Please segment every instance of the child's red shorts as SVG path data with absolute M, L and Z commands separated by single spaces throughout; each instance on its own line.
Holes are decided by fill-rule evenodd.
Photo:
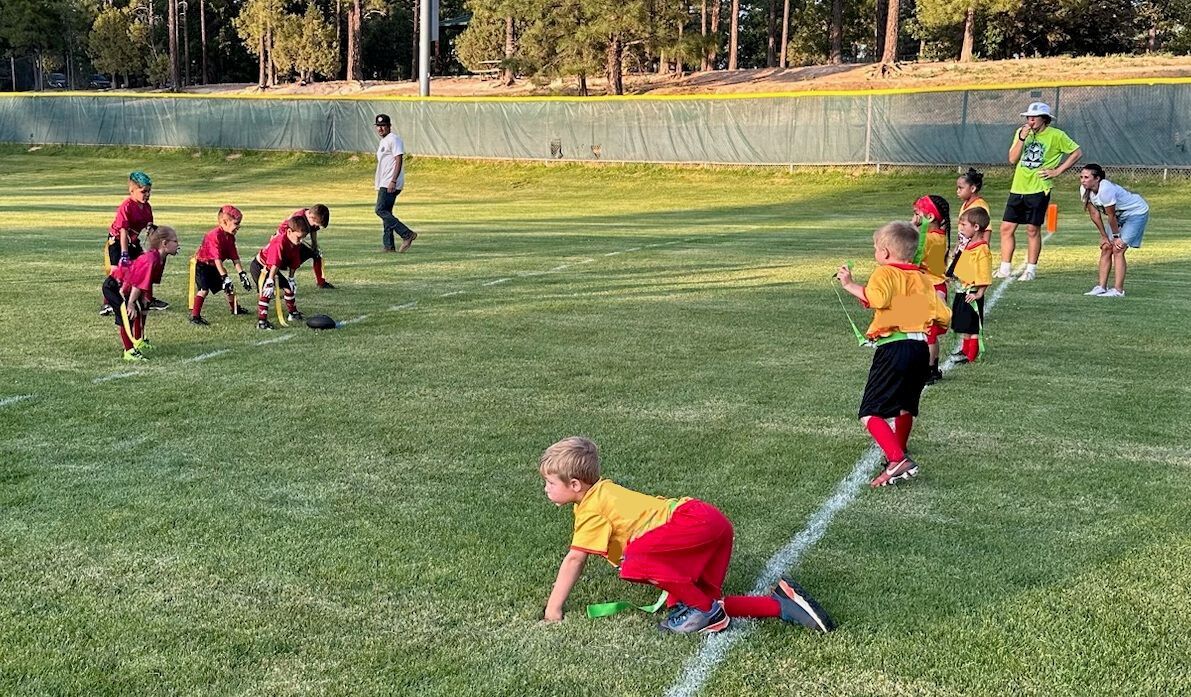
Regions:
M 669 521 L 631 541 L 626 547 L 620 568 L 620 577 L 628 581 L 654 584 L 693 583 L 715 600 L 722 597 L 722 588 L 731 557 L 733 545 L 733 527 L 724 514 L 711 504 L 698 500 L 691 500 L 677 506 Z

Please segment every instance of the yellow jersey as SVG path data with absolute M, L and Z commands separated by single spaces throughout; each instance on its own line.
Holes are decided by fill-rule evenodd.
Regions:
M 574 526 L 571 549 L 605 557 L 611 563 L 618 566 L 628 543 L 642 534 L 660 526 L 668 521 L 674 508 L 691 499 L 687 498 L 671 499 L 646 495 L 626 488 L 606 479 L 602 479 L 590 488 L 574 509 Z
M 878 266 L 873 273 L 864 289 L 864 305 L 874 310 L 874 316 L 866 334 L 870 340 L 888 336 L 896 332 L 925 332 L 934 325 L 944 329 L 950 325 L 951 311 L 937 295 L 929 278 L 920 268 L 911 264 L 894 263 Z

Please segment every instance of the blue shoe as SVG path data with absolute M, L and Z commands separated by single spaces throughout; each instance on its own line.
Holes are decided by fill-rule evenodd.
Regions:
M 836 626 L 834 622 L 818 603 L 796 583 L 787 577 L 782 577 L 771 595 L 779 602 L 781 610 L 781 619 L 787 622 L 800 624 L 807 628 L 825 633 L 832 631 Z
M 684 634 L 699 633 L 715 633 L 727 628 L 730 623 L 730 618 L 725 611 L 721 601 L 715 601 L 709 611 L 704 612 L 692 607 L 677 604 L 666 619 L 659 624 L 659 629 L 664 632 Z

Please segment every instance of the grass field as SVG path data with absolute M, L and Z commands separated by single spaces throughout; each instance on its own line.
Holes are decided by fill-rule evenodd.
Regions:
M 421 236 L 407 255 L 380 255 L 368 157 L 170 152 L 0 146 L 0 303 L 0 695 L 661 695 L 677 683 L 704 642 L 658 634 L 643 614 L 590 622 L 580 612 L 586 602 L 652 599 L 649 588 L 627 586 L 602 562 L 590 564 L 561 625 L 537 621 L 570 535 L 571 513 L 546 501 L 535 466 L 540 450 L 562 436 L 585 433 L 602 445 L 607 476 L 647 492 L 706 497 L 735 521 L 738 545 L 727 590 L 748 591 L 772 554 L 802 529 L 865 452 L 869 439 L 853 418 L 871 354 L 855 346 L 827 278 L 843 259 L 871 271 L 871 230 L 930 190 L 952 196 L 952 174 L 857 176 L 760 171 L 477 164 L 414 160 L 397 211 Z M 909 486 L 858 494 L 791 570 L 842 625 L 825 637 L 775 622 L 758 623 L 710 673 L 701 695 L 1184 695 L 1191 680 L 1191 447 L 1191 299 L 1191 195 L 1184 184 L 1136 183 L 1153 208 L 1144 248 L 1132 252 L 1127 299 L 1086 298 L 1097 254 L 1090 225 L 1076 213 L 1075 177 L 1062 182 L 1060 232 L 1045 249 L 1038 281 L 1012 284 L 988 317 L 988 356 L 928 391 L 912 444 L 924 474 Z M 185 263 L 223 202 L 245 211 L 239 251 L 248 260 L 287 213 L 317 200 L 332 207 L 332 225 L 321 238 L 336 291 L 318 291 L 303 268 L 299 307 L 355 322 L 337 331 L 256 331 L 253 317 L 230 317 L 221 298 L 207 303 L 208 329 L 185 323 Z M 132 168 L 153 174 L 156 220 L 178 227 L 183 244 L 158 293 L 174 307 L 149 319 L 158 354 L 144 367 L 123 364 L 111 319 L 98 317 L 101 242 Z M 986 190 L 994 208 L 1005 200 L 1005 180 Z

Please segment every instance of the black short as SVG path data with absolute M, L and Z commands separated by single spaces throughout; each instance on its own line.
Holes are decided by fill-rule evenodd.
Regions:
M 1022 194 L 1010 193 L 1002 220 L 1010 223 L 1042 226 L 1045 221 L 1047 211 L 1050 201 L 1050 192 L 1040 192 L 1029 194 Z
M 259 294 L 261 283 L 261 276 L 265 269 L 258 259 L 254 258 L 250 266 L 250 273 L 253 281 L 257 286 L 257 290 Z M 281 268 L 275 278 L 277 287 L 284 289 L 289 289 L 289 285 L 288 278 Z
M 952 309 L 951 329 L 954 333 L 975 335 L 979 334 L 984 310 L 984 297 L 976 301 L 978 312 L 972 309 L 971 305 L 964 301 L 965 293 L 957 292 L 953 300 Z
M 904 410 L 914 416 L 918 415 L 920 398 L 929 374 L 929 350 L 925 341 L 906 339 L 885 344 L 876 348 L 859 411 L 859 417 L 872 416 L 883 418 L 895 417 Z
M 205 290 L 214 293 L 220 293 L 223 289 L 223 277 L 218 268 L 213 264 L 202 262 L 197 262 L 195 268 L 195 276 L 196 288 L 199 290 Z
M 108 258 L 110 266 L 114 267 L 118 265 L 121 254 L 119 238 L 109 236 L 106 246 Z M 128 252 L 130 261 L 139 257 L 143 252 L 139 239 L 135 240 L 129 239 Z
M 310 259 L 317 259 L 321 258 L 321 251 L 315 251 L 310 245 L 302 244 L 298 245 L 301 263 L 306 263 L 304 262 Z
M 113 315 L 116 326 L 122 326 L 122 321 L 120 311 L 120 307 L 124 304 L 125 300 L 121 293 L 120 283 L 109 275 L 104 281 L 102 285 L 102 293 L 107 305 L 113 309 Z

